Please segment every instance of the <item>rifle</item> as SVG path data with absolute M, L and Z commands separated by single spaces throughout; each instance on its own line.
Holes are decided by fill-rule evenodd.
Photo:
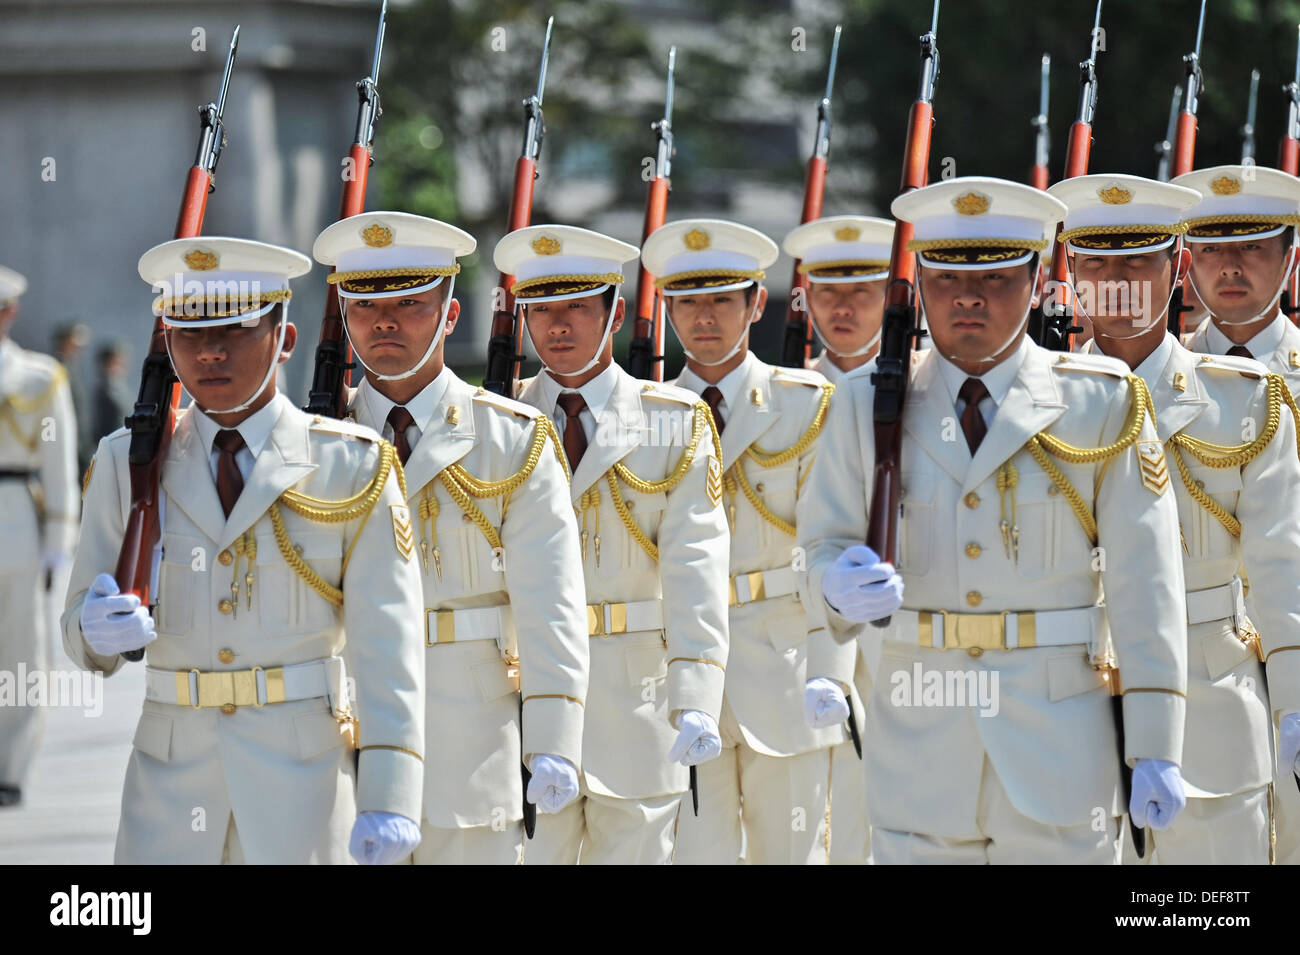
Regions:
M 1199 59 L 1204 23 L 1206 0 L 1201 0 L 1201 4 L 1194 51 L 1184 56 L 1185 75 L 1181 108 L 1177 123 L 1176 136 L 1174 143 L 1172 176 L 1176 177 L 1193 171 L 1197 125 L 1197 114 L 1199 93 L 1203 88 L 1203 79 Z M 1181 314 L 1192 309 L 1183 304 L 1184 286 L 1180 282 L 1172 293 L 1167 315 L 1168 331 L 1176 337 L 1181 335 Z
M 661 298 L 653 278 L 642 264 L 638 276 L 636 315 L 633 336 L 628 353 L 628 370 L 633 378 L 663 380 L 663 343 L 664 329 L 659 314 Z M 642 246 L 654 231 L 663 225 L 666 217 L 666 205 L 670 189 L 671 161 L 675 151 L 671 124 L 673 100 L 676 46 L 672 46 L 669 52 L 665 106 L 662 118 L 650 126 L 657 138 L 657 145 L 654 176 L 649 182 L 642 236 Z
M 1031 124 L 1036 131 L 1035 163 L 1031 175 L 1031 183 L 1036 189 L 1045 190 L 1049 187 L 1049 169 L 1050 137 L 1048 125 L 1049 88 L 1051 56 L 1044 52 L 1041 63 L 1040 92 L 1040 102 L 1038 114 L 1032 119 Z
M 1057 245 L 1054 235 L 1050 278 L 1037 315 L 1031 318 L 1029 334 L 1036 343 L 1050 350 L 1068 352 L 1071 346 L 1071 335 L 1083 329 L 1073 323 L 1073 297 L 1070 291 L 1067 254 L 1064 248 Z M 1080 89 L 1076 119 L 1069 132 L 1063 180 L 1085 175 L 1088 171 L 1092 132 L 1091 128 L 1097 97 L 1096 55 L 1098 51 L 1102 0 L 1098 0 L 1090 42 L 1090 57 L 1079 64 Z M 1055 235 L 1059 236 L 1064 224 L 1058 223 Z
M 1292 175 L 1300 175 L 1300 25 L 1298 28 L 1297 54 L 1293 81 L 1282 88 L 1288 99 L 1288 112 L 1286 129 L 1279 145 L 1278 168 Z M 1280 301 L 1281 310 L 1293 320 L 1300 309 L 1300 270 L 1295 270 Z
M 1255 163 L 1255 125 L 1257 106 L 1257 99 L 1260 74 L 1257 69 L 1252 69 L 1246 123 L 1240 130 L 1243 140 L 1241 161 L 1243 165 Z
M 813 150 L 807 164 L 801 224 L 820 218 L 823 202 L 831 123 L 831 99 L 841 31 L 838 24 L 835 29 L 824 95 L 818 105 L 818 120 Z M 810 328 L 811 312 L 806 303 L 808 279 L 798 271 L 799 263 L 795 260 L 786 315 L 781 360 L 782 366 L 804 368 L 808 360 L 811 342 Z M 803 307 L 798 307 L 802 299 Z
M 316 348 L 314 374 L 305 411 L 341 419 L 346 413 L 351 372 L 356 366 L 346 337 L 339 299 L 334 287 L 328 286 L 319 342 Z M 359 100 L 354 139 L 343 165 L 345 170 L 339 220 L 364 212 L 369 167 L 373 162 L 374 126 L 382 111 L 376 85 L 385 33 L 387 0 L 383 0 L 370 74 L 356 83 Z
M 1173 141 L 1176 134 L 1176 128 L 1182 94 L 1182 85 L 1175 85 L 1171 100 L 1166 132 L 1164 140 L 1156 144 L 1155 150 L 1159 157 L 1157 169 L 1157 179 L 1162 182 L 1169 181 L 1172 161 Z
M 167 351 L 161 315 L 155 319 L 149 351 L 143 363 L 140 389 L 132 414 L 124 420 L 130 432 L 129 463 L 131 503 L 114 577 L 121 592 L 136 594 L 144 607 L 150 604 L 153 551 L 160 538 L 159 492 L 162 466 L 171 440 L 181 388 Z M 201 233 L 209 193 L 214 190 L 215 170 L 225 143 L 224 108 L 237 48 L 239 29 L 237 25 L 232 35 L 216 102 L 199 107 L 201 130 L 195 161 L 188 174 L 173 238 L 189 238 Z M 124 652 L 124 658 L 133 662 L 144 658 L 144 648 Z
M 876 456 L 867 544 L 885 561 L 897 566 L 902 414 L 914 345 L 924 333 L 917 327 L 916 302 L 916 259 L 907 248 L 915 230 L 909 222 L 897 222 L 893 240 L 877 370 L 870 376 L 875 389 L 873 415 Z M 937 28 L 940 0 L 934 0 L 931 29 L 919 38 L 921 65 L 917 98 L 910 107 L 900 189 L 901 195 L 926 185 L 933 118 L 932 100 L 939 67 Z M 878 627 L 885 627 L 889 621 L 888 617 L 871 622 Z
M 537 176 L 537 165 L 545 129 L 542 106 L 552 28 L 554 17 L 549 17 L 547 25 L 540 65 L 536 93 L 524 100 L 525 132 L 521 154 L 516 162 L 512 197 L 507 232 L 512 232 L 530 225 L 534 181 Z M 512 398 L 522 355 L 520 351 L 520 323 L 515 313 L 515 300 L 510 291 L 515 277 L 499 272 L 497 292 L 500 296 L 501 308 L 494 312 L 483 385 L 489 391 Z

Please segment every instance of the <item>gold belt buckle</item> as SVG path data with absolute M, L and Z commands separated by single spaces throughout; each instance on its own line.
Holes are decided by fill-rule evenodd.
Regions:
M 1005 613 L 981 614 L 971 614 L 943 612 L 944 624 L 944 648 L 985 651 L 1005 649 Z
M 596 605 L 588 605 L 588 634 L 592 637 L 605 637 L 621 634 L 627 632 L 627 604 L 621 602 L 611 603 L 606 600 Z M 609 608 L 609 615 L 610 625 L 608 631 L 605 626 L 606 614 L 606 608 Z
M 455 633 L 454 610 L 438 610 L 426 609 L 426 646 L 431 647 L 438 644 L 455 642 Z M 430 614 L 435 618 L 436 637 L 431 633 L 430 622 Z
M 762 570 L 738 575 L 730 579 L 730 606 L 737 606 L 742 603 L 738 598 L 736 582 L 742 579 L 746 580 L 748 584 L 749 597 L 744 603 L 761 601 L 766 599 L 764 576 Z

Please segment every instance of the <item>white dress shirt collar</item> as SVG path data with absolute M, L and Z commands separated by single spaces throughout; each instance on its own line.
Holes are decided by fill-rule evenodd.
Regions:
M 726 421 L 731 410 L 737 407 L 737 399 L 744 383 L 754 367 L 759 361 L 752 352 L 747 352 L 745 357 L 739 365 L 720 380 L 716 385 L 722 395 L 720 411 Z M 700 396 L 711 385 L 685 365 L 677 381 L 678 386 L 685 388 Z
M 1279 310 L 1272 321 L 1266 325 L 1244 345 L 1254 359 L 1262 361 L 1273 354 L 1281 345 L 1285 332 L 1285 324 L 1287 320 Z M 1226 355 L 1234 345 L 1211 319 L 1207 328 L 1207 347 L 1211 354 Z
M 617 378 L 617 365 L 612 362 L 596 376 L 576 389 L 561 386 L 548 371 L 541 372 L 541 383 L 548 409 L 553 416 L 558 409 L 558 398 L 561 394 L 576 392 L 582 396 L 586 404 L 586 410 L 598 421 L 610 402 Z
M 220 430 L 238 430 L 252 459 L 256 459 L 265 446 L 276 422 L 289 403 L 288 398 L 278 390 L 268 403 L 238 424 L 234 429 L 228 429 L 216 422 L 193 403 L 189 410 L 195 417 L 194 422 L 203 447 L 210 452 L 215 451 L 213 443 Z
M 422 435 L 427 430 L 449 388 L 451 373 L 445 364 L 438 375 L 408 402 L 404 406 L 411 415 L 415 426 Z M 382 434 L 387 424 L 388 416 L 397 403 L 380 393 L 366 378 L 358 388 L 358 401 L 354 401 L 354 407 L 364 408 L 362 415 L 371 418 L 359 422 Z
M 1020 346 L 1004 360 L 979 376 L 971 376 L 948 360 L 936 349 L 934 355 L 941 376 L 947 388 L 952 403 L 955 407 L 960 389 L 968 377 L 977 377 L 983 382 L 995 406 L 1000 406 L 1005 399 L 1021 368 L 1032 345 L 1027 335 L 1022 340 Z

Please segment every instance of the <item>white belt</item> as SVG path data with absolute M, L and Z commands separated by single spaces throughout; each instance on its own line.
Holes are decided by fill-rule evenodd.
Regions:
M 890 617 L 891 638 L 904 642 L 916 642 L 919 646 L 941 649 L 965 649 L 976 656 L 986 650 L 1002 650 L 1048 646 L 1091 645 L 1095 634 L 1104 631 L 1104 607 L 1095 606 L 1061 610 L 1024 612 L 1009 611 L 983 614 L 971 614 L 958 612 L 898 610 Z
M 199 708 L 220 706 L 228 711 L 239 706 L 262 706 L 266 704 L 323 697 L 332 700 L 341 693 L 342 660 L 336 656 L 304 663 L 272 668 L 255 667 L 241 670 L 203 672 L 196 669 L 176 671 L 146 667 L 146 699 L 155 702 Z
M 795 594 L 797 589 L 795 575 L 789 566 L 766 571 L 759 571 L 733 576 L 730 582 L 729 605 L 734 606 L 752 602 Z
M 1230 583 L 1215 587 L 1186 593 L 1187 623 L 1195 624 L 1225 619 L 1239 620 L 1245 616 L 1245 605 L 1241 580 L 1235 577 Z
M 606 637 L 631 632 L 659 630 L 663 629 L 662 602 L 656 599 L 624 603 L 610 602 L 588 605 L 587 609 L 588 623 L 588 635 L 594 637 Z
M 447 643 L 483 640 L 500 640 L 513 630 L 513 617 L 510 605 L 457 610 L 440 610 L 426 609 L 426 646 Z

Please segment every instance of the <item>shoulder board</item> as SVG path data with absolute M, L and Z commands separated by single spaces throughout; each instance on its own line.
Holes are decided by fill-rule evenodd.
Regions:
M 472 398 L 473 401 L 518 416 L 531 419 L 542 413 L 537 408 L 522 402 L 496 394 L 480 387 L 475 392 Z
M 651 381 L 640 381 L 640 393 L 643 398 L 655 398 L 687 405 L 692 407 L 702 399 L 697 395 L 687 389 L 673 385 Z
M 1119 378 L 1126 378 L 1131 372 L 1121 360 L 1109 356 L 1079 353 L 1061 353 L 1051 360 L 1051 367 L 1058 372 L 1068 371 L 1110 375 Z
M 819 387 L 827 383 L 827 379 L 819 372 L 812 370 L 779 366 L 773 368 L 771 377 L 773 381 L 785 384 L 801 384 L 814 387 Z
M 1264 378 L 1269 370 L 1257 360 L 1235 356 L 1202 354 L 1197 354 L 1194 367 L 1199 371 L 1206 370 L 1212 370 L 1237 373 L 1255 378 Z
M 309 426 L 312 431 L 342 435 L 368 441 L 374 441 L 379 440 L 379 435 L 368 427 L 360 424 L 351 418 L 339 419 L 321 415 L 315 415 L 311 417 Z
M 516 380 L 514 390 L 515 394 L 515 398 L 518 398 L 531 383 L 534 380 L 535 376 L 523 379 Z

